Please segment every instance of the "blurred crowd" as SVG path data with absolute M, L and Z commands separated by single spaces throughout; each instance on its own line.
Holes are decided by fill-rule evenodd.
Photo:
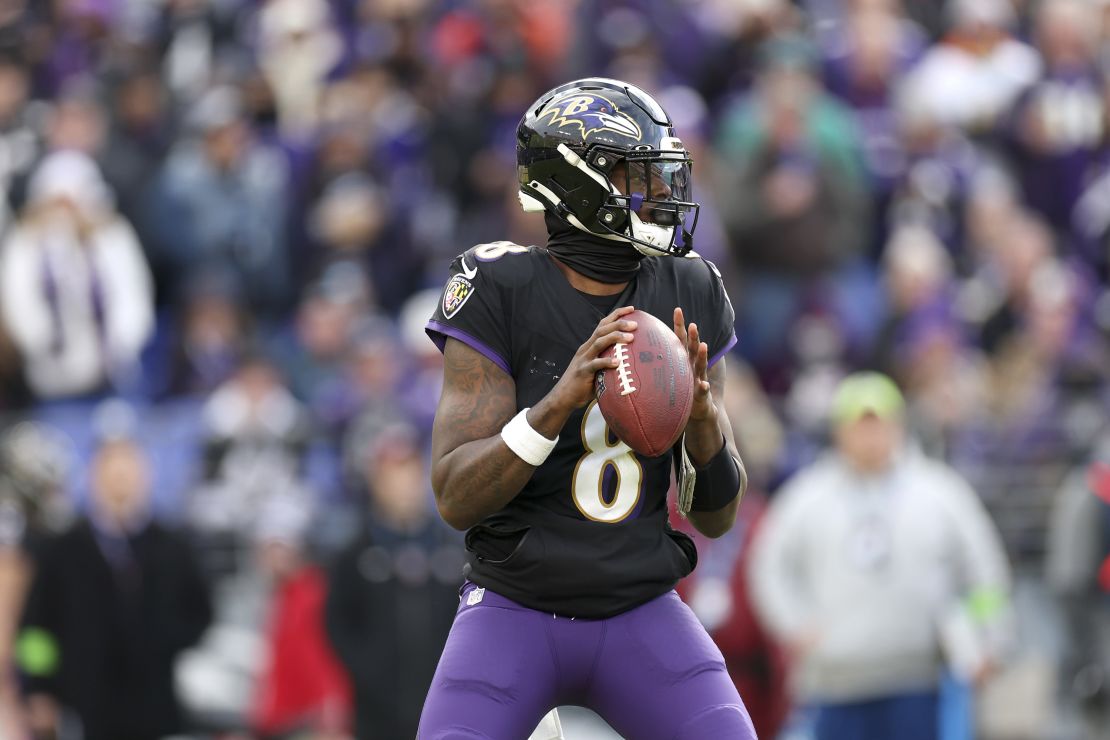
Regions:
M 14 737 L 17 683 L 32 697 L 26 719 L 45 733 L 79 719 L 88 740 L 156 737 L 187 727 L 281 738 L 307 728 L 317 737 L 408 737 L 458 596 L 462 539 L 437 521 L 427 478 L 427 446 L 440 383 L 440 354 L 423 333 L 454 255 L 480 242 L 544 243 L 544 222 L 516 205 L 514 130 L 525 107 L 553 84 L 588 74 L 622 78 L 651 91 L 670 113 L 695 161 L 695 198 L 703 204 L 694 247 L 721 267 L 736 310 L 739 343 L 728 361 L 737 437 L 753 483 L 752 512 L 828 444 L 831 391 L 853 369 L 881 370 L 899 383 L 914 444 L 959 472 L 988 511 L 1018 577 L 1060 592 L 1065 619 L 1097 624 L 1062 649 L 1061 694 L 1110 715 L 1110 660 L 1093 659 L 1095 643 L 1110 651 L 1103 594 L 1110 589 L 1110 475 L 1092 461 L 1110 462 L 1110 1 L 1090 0 L 0 0 L 0 557 L 0 662 L 21 668 L 0 675 L 0 738 Z M 785 716 L 780 651 L 752 637 L 762 628 L 735 590 L 748 588 L 740 567 L 753 528 L 742 524 L 698 568 L 710 586 L 689 596 L 707 625 L 732 623 L 738 675 L 759 676 L 771 727 Z M 100 710 L 140 687 L 158 708 L 125 721 Z M 84 646 L 84 675 L 59 658 L 59 642 Z M 1076 538 L 1068 521 L 1091 525 Z

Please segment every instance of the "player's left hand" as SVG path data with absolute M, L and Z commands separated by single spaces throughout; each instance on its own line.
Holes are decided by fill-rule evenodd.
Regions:
M 713 402 L 708 375 L 708 345 L 701 341 L 697 325 L 693 323 L 686 325 L 681 307 L 675 307 L 673 317 L 674 331 L 687 348 L 691 367 L 694 375 L 694 395 L 690 421 L 716 421 L 716 407 Z

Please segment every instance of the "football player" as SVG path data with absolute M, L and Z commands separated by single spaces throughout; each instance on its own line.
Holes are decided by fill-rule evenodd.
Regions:
M 14 669 L 17 658 L 24 662 L 35 657 L 35 641 L 18 639 L 20 615 L 35 566 L 47 542 L 69 524 L 72 512 L 65 495 L 64 487 L 73 465 L 72 449 L 64 435 L 52 427 L 36 422 L 24 421 L 0 432 L 0 738 L 27 737 L 27 728 L 23 727 L 18 683 Z M 37 719 L 43 708 L 40 702 L 29 707 L 32 720 Z
M 424 707 L 418 738 L 525 739 L 548 710 L 565 703 L 592 708 L 625 737 L 643 740 L 755 738 L 750 719 L 725 669 L 720 652 L 672 587 L 695 567 L 697 554 L 690 538 L 669 528 L 666 500 L 673 463 L 681 487 L 680 507 L 697 529 L 714 538 L 730 530 L 746 480 L 723 404 L 724 354 L 734 345 L 733 312 L 715 267 L 690 251 L 699 206 L 690 200 L 690 158 L 661 106 L 645 92 L 625 82 L 591 77 L 554 88 L 530 107 L 518 127 L 517 148 L 522 206 L 545 214 L 549 235 L 544 248 L 498 242 L 476 246 L 454 260 L 452 275 L 427 330 L 445 353 L 445 380 L 434 424 L 432 482 L 441 516 L 465 534 L 468 562 L 460 606 Z M 691 418 L 672 455 L 643 458 L 612 435 L 594 399 L 594 375 L 616 361 L 598 356 L 610 345 L 631 340 L 636 324 L 623 317 L 634 307 L 670 322 L 688 349 L 696 380 Z

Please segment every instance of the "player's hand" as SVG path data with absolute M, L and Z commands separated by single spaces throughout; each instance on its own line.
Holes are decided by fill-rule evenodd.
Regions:
M 682 308 L 676 307 L 673 314 L 674 332 L 687 348 L 690 363 L 695 381 L 693 403 L 689 421 L 716 421 L 716 407 L 713 401 L 708 378 L 708 345 L 700 340 L 700 335 L 696 323 L 685 324 Z
M 602 319 L 588 339 L 578 349 L 552 392 L 560 404 L 569 409 L 576 409 L 587 405 L 595 396 L 594 384 L 595 376 L 598 371 L 616 367 L 619 361 L 614 357 L 600 358 L 601 353 L 618 342 L 630 342 L 638 323 L 620 318 L 634 310 L 631 305 L 616 309 Z

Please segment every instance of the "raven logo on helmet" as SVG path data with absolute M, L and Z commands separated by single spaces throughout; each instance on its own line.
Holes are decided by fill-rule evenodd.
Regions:
M 642 139 L 643 134 L 640 127 L 634 119 L 619 110 L 616 104 L 604 96 L 593 93 L 585 94 L 577 92 L 551 102 L 537 118 L 541 119 L 548 117 L 551 124 L 561 128 L 576 126 L 580 129 L 584 140 L 595 133 L 604 131 L 614 133 L 638 141 Z

